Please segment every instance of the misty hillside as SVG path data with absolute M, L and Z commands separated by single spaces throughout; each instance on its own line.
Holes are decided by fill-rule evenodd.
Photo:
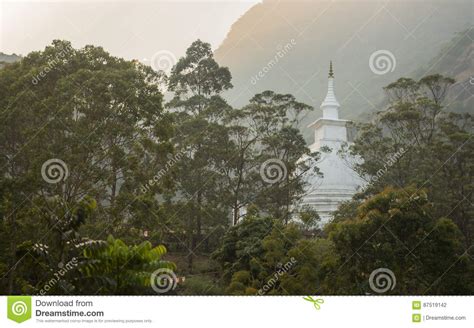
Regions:
M 14 54 L 10 55 L 0 52 L 0 68 L 4 66 L 5 63 L 11 63 L 21 59 L 21 57 Z
M 328 65 L 330 59 L 334 62 L 336 94 L 341 105 L 341 117 L 356 120 L 363 119 L 361 114 L 375 110 L 383 99 L 383 87 L 402 76 L 415 77 L 440 71 L 464 79 L 472 72 L 472 38 L 464 37 L 459 33 L 466 34 L 473 24 L 473 5 L 471 1 L 444 1 L 432 2 L 400 1 L 384 3 L 371 1 L 343 2 L 310 1 L 282 2 L 268 0 L 254 6 L 233 25 L 225 40 L 215 53 L 218 63 L 229 67 L 232 73 L 234 87 L 226 96 L 234 106 L 244 105 L 253 94 L 269 89 L 284 93 L 292 93 L 301 101 L 315 106 L 313 113 L 306 118 L 305 124 L 320 116 L 319 106 L 326 92 Z M 395 56 L 394 70 L 381 75 L 374 74 L 369 67 L 369 58 L 376 50 L 388 50 Z M 452 43 L 459 38 L 464 40 L 458 44 L 454 53 Z M 276 66 L 268 63 L 273 60 L 277 60 Z M 259 71 L 264 72 L 262 77 L 258 77 Z M 449 65 L 452 61 L 456 62 L 455 66 Z
M 418 69 L 415 73 L 415 77 L 421 77 L 425 74 L 434 73 L 439 73 L 456 79 L 456 84 L 452 87 L 448 96 L 447 104 L 448 109 L 457 112 L 463 112 L 472 111 L 474 107 L 474 99 L 473 95 L 474 91 L 474 29 L 471 29 L 461 32 L 448 43 L 439 52 L 425 67 Z

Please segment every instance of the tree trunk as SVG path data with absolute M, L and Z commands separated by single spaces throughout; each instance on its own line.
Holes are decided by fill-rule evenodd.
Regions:
M 234 226 L 237 225 L 239 217 L 239 214 L 238 201 L 235 201 L 233 208 L 233 224 Z
M 187 246 L 188 250 L 187 261 L 187 266 L 190 274 L 193 270 L 193 251 L 195 244 L 195 242 L 193 232 L 193 222 L 192 217 L 193 216 L 189 215 L 188 227 L 187 238 Z
M 201 192 L 199 190 L 197 197 L 197 201 L 198 207 L 196 210 L 196 235 L 195 244 L 201 242 L 201 237 L 202 239 L 201 232 L 202 220 L 201 216 L 202 196 Z M 193 250 L 194 252 L 194 247 Z
M 15 212 L 13 212 L 11 218 L 12 216 L 11 223 L 11 233 L 10 238 L 11 236 L 10 249 L 10 271 L 8 277 L 8 290 L 7 294 L 11 295 L 13 294 L 15 277 L 16 275 L 16 247 L 17 249 L 16 240 L 16 216 Z

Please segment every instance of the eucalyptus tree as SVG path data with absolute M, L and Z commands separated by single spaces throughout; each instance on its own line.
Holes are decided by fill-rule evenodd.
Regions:
M 215 169 L 212 165 L 211 158 L 215 148 L 214 144 L 226 135 L 219 135 L 216 131 L 222 130 L 222 117 L 225 111 L 230 108 L 220 94 L 224 91 L 232 87 L 230 71 L 225 67 L 220 67 L 213 57 L 210 44 L 197 40 L 190 45 L 184 57 L 180 58 L 173 68 L 169 77 L 168 89 L 173 92 L 173 99 L 166 105 L 176 114 L 176 134 L 174 140 L 177 150 L 185 155 L 177 164 L 177 178 L 180 204 L 189 209 L 192 214 L 188 216 L 185 224 L 187 233 L 185 246 L 188 252 L 188 268 L 192 271 L 193 263 L 193 252 L 202 243 L 203 221 L 208 221 L 206 225 L 206 232 L 211 234 L 210 225 L 214 225 L 214 213 L 208 214 L 220 210 L 218 206 L 209 206 L 216 194 Z M 222 209 L 219 216 L 225 216 L 225 209 Z M 225 225 L 226 221 L 218 223 Z M 182 211 L 187 211 L 183 207 Z

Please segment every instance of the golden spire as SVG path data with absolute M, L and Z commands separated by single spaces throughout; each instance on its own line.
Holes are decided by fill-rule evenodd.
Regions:
M 330 61 L 329 76 L 329 78 L 334 78 L 333 68 L 332 63 L 332 61 Z

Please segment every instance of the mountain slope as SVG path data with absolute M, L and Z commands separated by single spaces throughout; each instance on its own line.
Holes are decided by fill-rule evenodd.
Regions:
M 447 47 L 458 31 L 466 31 L 473 25 L 473 4 L 469 1 L 444 1 L 430 2 L 408 1 L 385 2 L 365 1 L 340 2 L 312 1 L 283 2 L 272 0 L 266 0 L 252 8 L 234 23 L 227 37 L 214 54 L 221 65 L 228 66 L 232 72 L 234 88 L 226 95 L 232 105 L 241 106 L 255 93 L 270 89 L 283 93 L 292 93 L 301 101 L 313 105 L 316 109 L 306 118 L 305 125 L 321 115 L 319 106 L 325 95 L 329 60 L 333 59 L 336 79 L 336 94 L 341 105 L 341 118 L 358 120 L 362 118 L 361 114 L 376 110 L 383 97 L 383 87 L 402 76 L 415 77 L 433 72 L 438 67 L 429 65 L 434 56 Z M 393 55 L 395 60 L 389 60 L 393 70 L 381 75 L 375 74 L 369 67 L 369 57 L 378 50 L 389 50 Z M 432 68 L 422 73 L 420 67 Z M 472 66 L 472 61 L 463 64 Z M 446 73 L 457 73 L 449 69 Z
M 419 78 L 428 73 L 439 73 L 454 78 L 456 81 L 455 85 L 451 88 L 447 98 L 447 109 L 458 112 L 472 112 L 474 107 L 474 39 L 474 29 L 471 29 L 458 33 L 450 42 L 446 44 L 440 52 L 424 67 L 415 72 L 415 76 Z
M 4 66 L 5 63 L 11 63 L 17 61 L 21 59 L 21 57 L 14 54 L 10 55 L 0 52 L 0 68 Z

